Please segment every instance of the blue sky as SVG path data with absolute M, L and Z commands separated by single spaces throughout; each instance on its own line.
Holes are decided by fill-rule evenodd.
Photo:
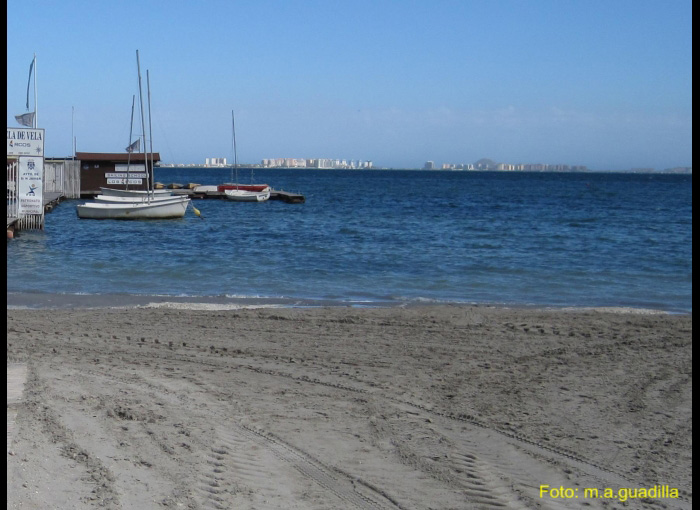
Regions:
M 121 152 L 128 144 L 132 94 L 138 95 L 136 49 L 140 53 L 143 81 L 148 68 L 151 80 L 154 147 L 165 162 L 204 164 L 205 157 L 231 157 L 231 110 L 235 110 L 238 160 L 253 163 L 272 157 L 339 158 L 373 161 L 375 166 L 416 169 L 429 160 L 439 163 L 472 163 L 484 157 L 500 162 L 585 165 L 594 170 L 624 170 L 636 167 L 663 168 L 692 165 L 692 5 L 690 0 L 472 0 L 371 0 L 119 1 L 7 1 L 7 126 L 18 126 L 13 116 L 25 112 L 29 66 L 36 52 L 39 126 L 46 129 L 46 156 L 70 156 L 72 129 L 80 152 Z

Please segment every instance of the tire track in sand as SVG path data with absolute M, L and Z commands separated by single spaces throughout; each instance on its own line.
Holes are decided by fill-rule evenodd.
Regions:
M 219 425 L 215 430 L 218 440 L 217 445 L 212 447 L 206 462 L 210 468 L 200 478 L 200 486 L 196 489 L 204 506 L 217 509 L 226 508 L 227 497 L 242 493 L 253 499 L 257 508 L 294 508 L 296 504 L 305 507 L 303 485 L 298 482 L 300 476 L 336 497 L 344 508 L 356 508 L 362 510 L 390 510 L 403 508 L 380 490 L 337 469 L 326 466 L 306 452 L 292 446 L 270 433 L 247 426 L 228 423 L 225 427 Z

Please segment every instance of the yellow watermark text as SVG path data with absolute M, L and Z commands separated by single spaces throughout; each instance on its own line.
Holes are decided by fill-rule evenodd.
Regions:
M 605 499 L 616 500 L 622 502 L 632 499 L 676 499 L 680 496 L 677 488 L 673 488 L 667 485 L 657 485 L 646 488 L 581 488 L 567 487 L 561 486 L 555 487 L 545 484 L 541 484 L 539 490 L 539 494 L 540 498 L 559 499 Z

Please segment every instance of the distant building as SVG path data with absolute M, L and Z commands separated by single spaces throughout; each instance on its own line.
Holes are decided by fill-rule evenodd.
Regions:
M 219 167 L 226 166 L 227 164 L 227 159 L 225 158 L 206 158 L 205 161 L 205 166 L 210 167 Z
M 342 159 L 316 158 L 309 159 L 301 158 L 270 158 L 261 160 L 261 166 L 264 168 L 302 168 L 325 169 L 371 169 L 374 164 L 370 161 L 357 161 Z
M 440 167 L 443 170 L 461 170 L 494 171 L 511 172 L 515 171 L 538 172 L 584 172 L 588 171 L 588 167 L 581 165 L 550 164 L 538 163 L 497 163 L 487 158 L 483 158 L 472 164 L 460 163 L 462 164 L 449 163 L 442 163 Z M 431 161 L 425 163 L 423 169 L 435 169 L 436 165 Z

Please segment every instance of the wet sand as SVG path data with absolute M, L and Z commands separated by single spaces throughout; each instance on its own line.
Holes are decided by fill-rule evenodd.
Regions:
M 7 372 L 27 367 L 22 398 L 7 403 L 14 422 L 7 453 L 8 508 L 67 509 L 234 508 L 239 509 L 692 508 L 692 316 L 609 310 L 539 310 L 452 306 L 366 309 L 342 308 L 191 309 L 162 306 L 154 308 L 49 310 L 7 310 Z M 678 497 L 632 498 L 624 506 L 619 497 L 602 499 L 604 488 L 649 489 L 655 487 L 677 490 Z M 571 499 L 540 492 L 543 485 L 565 489 Z M 599 488 L 601 499 L 590 498 L 589 488 Z

